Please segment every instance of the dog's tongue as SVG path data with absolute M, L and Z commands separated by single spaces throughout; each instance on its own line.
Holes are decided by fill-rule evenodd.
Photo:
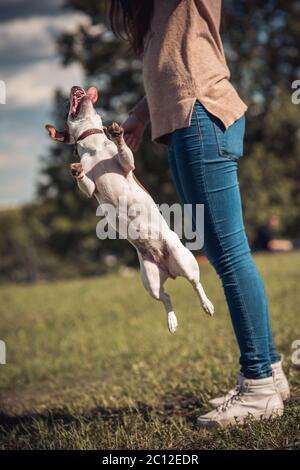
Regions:
M 87 97 L 88 95 L 94 105 L 98 99 L 98 91 L 96 87 L 92 86 L 86 90 Z

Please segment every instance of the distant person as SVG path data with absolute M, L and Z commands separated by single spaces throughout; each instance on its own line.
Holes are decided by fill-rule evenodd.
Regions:
M 269 251 L 276 252 L 281 251 L 285 252 L 290 251 L 297 247 L 295 243 L 295 247 L 293 242 L 287 239 L 279 239 L 275 237 L 278 232 L 280 223 L 278 216 L 272 214 L 267 221 L 267 223 L 259 228 L 255 237 L 253 245 L 253 250 L 264 251 Z
M 134 152 L 140 147 L 147 124 L 151 123 L 152 140 L 168 145 L 170 171 L 182 204 L 204 204 L 204 251 L 221 279 L 240 351 L 241 372 L 237 381 L 237 385 L 224 396 L 210 401 L 217 408 L 198 418 L 198 424 L 207 427 L 219 426 L 223 427 L 238 422 L 242 423 L 249 414 L 257 419 L 280 415 L 284 412 L 282 398 L 288 398 L 289 387 L 281 365 L 281 357 L 276 350 L 270 326 L 268 304 L 262 279 L 253 261 L 244 227 L 237 171 L 238 165 L 243 153 L 246 106 L 229 80 L 230 74 L 226 63 L 220 31 L 221 13 L 221 0 L 164 0 L 141 1 L 137 0 L 110 0 L 109 4 L 112 28 L 121 38 L 125 31 L 134 51 L 142 57 L 145 96 L 136 105 L 123 125 L 126 143 Z M 193 221 L 195 230 L 197 221 L 193 213 Z

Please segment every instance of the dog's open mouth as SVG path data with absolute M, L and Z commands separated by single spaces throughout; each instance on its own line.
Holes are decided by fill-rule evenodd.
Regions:
M 82 99 L 86 94 L 84 90 L 76 87 L 77 88 L 73 91 L 72 89 L 71 103 L 70 110 L 72 119 L 73 118 L 74 118 L 78 115 L 80 108 L 80 104 L 82 100 Z
M 79 113 L 81 106 L 84 97 L 88 97 L 93 104 L 98 100 L 98 92 L 97 88 L 93 86 L 88 88 L 86 91 L 82 88 L 78 86 L 74 86 L 71 90 L 70 105 L 70 114 L 72 118 L 73 119 L 77 117 Z

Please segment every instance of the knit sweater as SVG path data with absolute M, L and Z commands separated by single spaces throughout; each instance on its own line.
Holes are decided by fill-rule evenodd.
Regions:
M 245 113 L 247 106 L 241 99 L 229 80 L 230 74 L 227 66 L 220 34 L 221 0 L 154 0 L 154 11 L 149 30 L 144 41 L 143 64 L 143 77 L 145 92 L 145 96 L 131 111 L 138 119 L 144 123 L 151 121 L 152 139 L 164 143 L 166 135 L 177 129 L 189 126 L 195 101 L 199 100 L 206 109 L 221 120 L 226 128 Z

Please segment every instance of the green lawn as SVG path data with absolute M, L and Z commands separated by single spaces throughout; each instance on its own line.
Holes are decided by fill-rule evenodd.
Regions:
M 300 366 L 291 364 L 292 342 L 300 337 L 300 294 L 299 281 L 300 253 L 256 256 L 256 261 L 264 277 L 270 302 L 274 333 L 279 348 L 285 355 L 285 365 L 292 387 L 293 397 L 288 404 L 283 418 L 263 423 L 249 422 L 242 427 L 211 432 L 197 430 L 194 423 L 196 415 L 209 410 L 208 399 L 228 389 L 234 382 L 238 369 L 238 354 L 220 282 L 210 266 L 201 267 L 203 285 L 215 306 L 215 317 L 211 319 L 203 313 L 192 287 L 183 279 L 168 281 L 167 288 L 172 297 L 179 322 L 179 329 L 174 336 L 168 332 L 162 305 L 154 300 L 144 291 L 137 272 L 131 277 L 112 275 L 106 277 L 24 286 L 9 285 L 0 287 L 0 339 L 5 341 L 7 349 L 7 365 L 0 365 L 0 448 L 83 449 L 257 449 L 300 448 Z

